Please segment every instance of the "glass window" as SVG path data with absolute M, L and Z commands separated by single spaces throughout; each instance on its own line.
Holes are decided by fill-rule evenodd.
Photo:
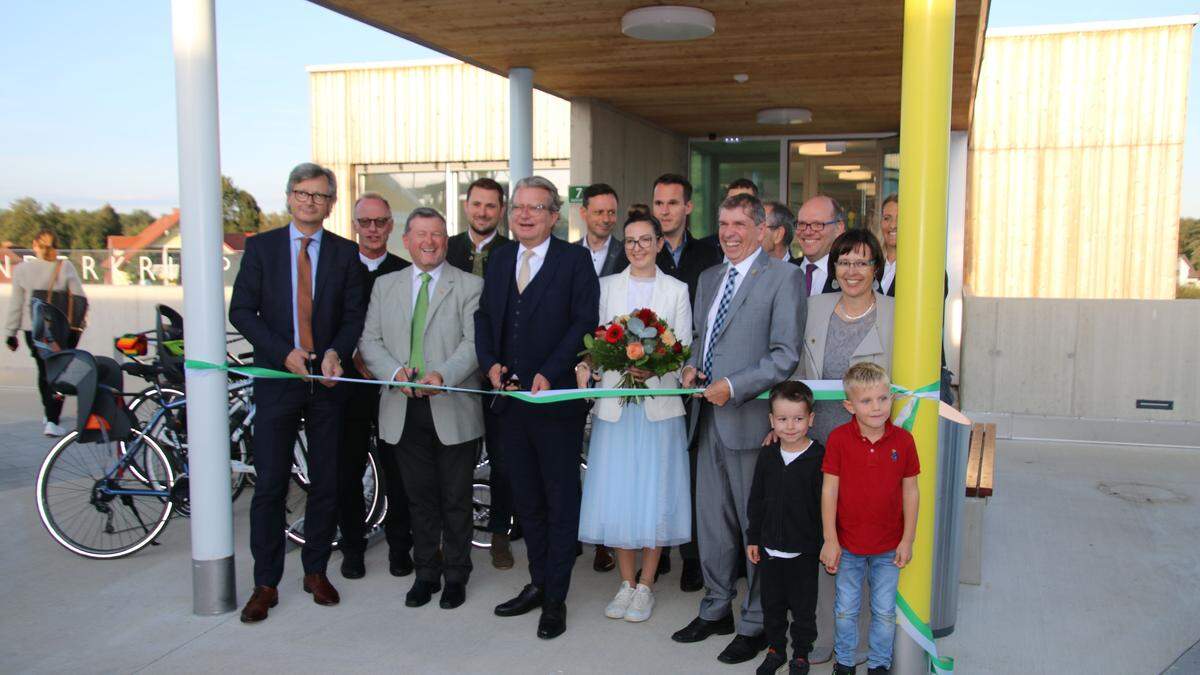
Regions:
M 368 173 L 364 175 L 364 192 L 379 192 L 389 201 L 396 226 L 397 235 L 403 231 L 403 224 L 412 210 L 421 207 L 429 207 L 437 209 L 441 213 L 446 214 L 446 172 L 427 172 Z M 388 247 L 390 252 L 408 258 L 400 236 L 392 236 L 389 240 Z
M 703 237 L 716 232 L 717 210 L 729 183 L 741 178 L 751 179 L 758 187 L 760 199 L 775 200 L 780 194 L 780 141 L 775 140 L 757 141 L 695 141 L 691 143 L 690 181 L 693 185 L 693 211 L 690 218 L 690 230 L 695 236 Z

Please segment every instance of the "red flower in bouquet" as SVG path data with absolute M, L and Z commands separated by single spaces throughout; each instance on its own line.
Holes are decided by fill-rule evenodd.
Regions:
M 677 342 L 672 346 L 672 352 L 676 354 L 681 353 L 683 348 L 681 343 Z
M 657 318 L 654 312 L 648 308 L 643 308 L 634 313 L 644 324 L 649 325 L 654 323 L 657 319 Z
M 622 326 L 618 323 L 615 322 L 606 329 L 604 336 L 605 341 L 611 344 L 615 344 L 623 338 L 625 332 Z

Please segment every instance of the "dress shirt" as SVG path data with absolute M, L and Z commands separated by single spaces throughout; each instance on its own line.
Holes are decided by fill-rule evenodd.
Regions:
M 829 262 L 829 255 L 827 254 L 818 260 L 812 261 L 805 257 L 802 261 L 801 269 L 803 274 L 807 274 L 807 265 L 814 262 L 817 266 L 813 272 L 811 285 L 807 292 L 810 297 L 821 294 L 829 276 L 828 266 Z
M 747 277 L 751 268 L 758 256 L 762 254 L 761 247 L 735 265 L 728 265 L 726 273 L 721 276 L 721 280 L 716 290 L 713 302 L 707 314 L 705 337 L 706 335 L 705 354 L 712 348 L 713 336 L 712 332 L 721 300 L 729 273 L 728 269 L 736 269 L 738 274 L 734 282 L 734 286 L 731 298 L 736 296 L 740 287 Z M 723 378 L 729 385 L 731 396 L 733 396 L 733 389 L 732 382 L 727 378 Z M 727 323 L 732 317 L 726 317 Z M 724 263 L 729 263 L 727 258 Z M 705 363 L 702 358 L 701 363 Z
M 302 239 L 306 236 L 293 223 L 289 223 L 289 233 L 291 245 L 291 277 L 293 320 L 294 348 L 300 349 L 299 334 L 297 297 L 298 259 Z M 320 246 L 324 229 L 319 227 L 312 236 L 308 248 L 308 253 L 310 260 L 313 302 L 316 302 L 315 294 Z
M 383 255 L 373 259 L 368 257 L 360 251 L 359 256 L 362 263 L 367 267 L 370 272 L 375 272 L 387 257 L 386 250 Z
M 485 246 L 490 242 L 496 237 L 496 230 L 493 230 L 489 235 L 477 244 L 474 244 L 474 249 L 476 253 L 482 252 Z M 468 238 L 473 244 L 473 239 L 470 239 L 470 234 L 468 234 Z
M 882 281 L 880 286 L 880 290 L 885 292 L 894 283 L 896 272 L 896 260 L 885 261 L 883 276 Z
M 548 237 L 542 243 L 531 249 L 527 248 L 524 244 L 519 244 L 514 271 L 514 278 L 519 277 L 520 271 L 526 251 L 532 250 L 534 254 L 529 262 L 530 268 L 530 274 L 528 282 L 532 283 L 545 260 L 550 244 L 550 238 Z
M 664 240 L 664 244 L 666 249 L 671 256 L 676 267 L 678 267 L 680 263 L 682 253 L 688 242 L 688 235 L 686 231 L 679 247 L 677 248 L 672 248 L 669 241 Z
M 609 250 L 613 242 L 611 234 L 606 240 L 604 244 L 598 252 L 591 248 L 586 234 L 580 242 L 590 253 L 596 274 L 600 276 L 603 266 L 608 255 Z

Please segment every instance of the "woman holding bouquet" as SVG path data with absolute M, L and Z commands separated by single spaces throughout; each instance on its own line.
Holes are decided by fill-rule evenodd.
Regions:
M 638 622 L 649 619 L 654 603 L 652 570 L 656 570 L 662 547 L 678 545 L 690 540 L 691 524 L 687 445 L 683 403 L 679 395 L 636 399 L 600 398 L 596 403 L 581 506 L 579 540 L 614 548 L 622 581 L 619 590 L 605 612 L 609 618 Z M 601 278 L 600 319 L 610 321 L 586 340 L 588 356 L 576 367 L 577 380 L 581 387 L 598 378 L 602 388 L 646 387 L 651 389 L 679 387 L 678 373 L 689 352 L 692 320 L 687 285 L 657 270 L 655 260 L 664 243 L 661 225 L 650 213 L 632 212 L 624 226 L 624 248 L 630 264 L 623 272 Z M 640 581 L 635 578 L 637 552 L 642 552 L 641 569 L 648 571 Z

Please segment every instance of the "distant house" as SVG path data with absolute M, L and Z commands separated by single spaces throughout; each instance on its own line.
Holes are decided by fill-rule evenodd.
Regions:
M 1180 255 L 1178 258 L 1178 278 L 1177 282 L 1179 286 L 1189 286 L 1200 287 L 1200 270 L 1193 267 L 1186 256 Z
M 164 248 L 177 250 L 181 248 L 180 234 L 178 228 L 180 217 L 179 209 L 174 209 L 172 213 L 162 217 L 147 226 L 143 231 L 136 235 L 110 235 L 107 240 L 107 249 L 121 252 L 128 256 L 147 250 L 160 250 Z M 245 244 L 245 240 L 248 235 L 244 233 L 225 233 L 223 237 L 223 253 L 233 253 L 243 251 Z

